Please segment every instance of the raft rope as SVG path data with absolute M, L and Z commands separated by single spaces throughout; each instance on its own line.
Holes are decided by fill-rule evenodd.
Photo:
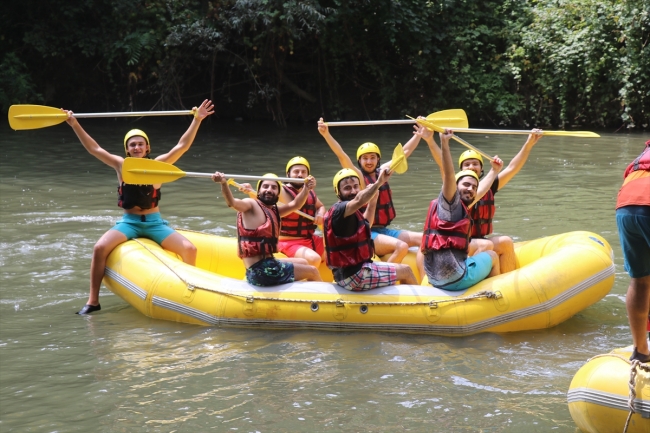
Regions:
M 391 306 L 428 306 L 435 309 L 439 304 L 446 303 L 464 302 L 476 299 L 486 298 L 487 299 L 498 299 L 502 296 L 500 292 L 482 291 L 470 296 L 461 297 L 457 297 L 447 300 L 405 302 L 389 301 L 379 301 L 367 302 L 343 300 L 344 299 L 328 300 L 302 299 L 271 297 L 264 297 L 234 293 L 218 289 L 205 287 L 193 284 L 187 281 L 180 275 L 160 256 L 145 244 L 136 239 L 131 239 L 140 245 L 161 262 L 171 272 L 191 290 L 200 289 L 217 293 L 227 296 L 238 297 L 244 299 L 249 303 L 253 303 L 255 300 L 306 303 L 336 304 L 337 306 L 350 305 Z
M 627 432 L 632 415 L 637 412 L 633 405 L 636 398 L 636 386 L 635 381 L 638 369 L 650 372 L 650 364 L 642 363 L 637 360 L 631 361 L 627 358 L 618 354 L 610 353 L 606 354 L 597 355 L 589 359 L 589 361 L 602 357 L 613 357 L 618 358 L 629 364 L 630 364 L 630 378 L 628 382 L 629 393 L 627 405 L 629 409 L 629 413 L 624 428 L 623 433 Z

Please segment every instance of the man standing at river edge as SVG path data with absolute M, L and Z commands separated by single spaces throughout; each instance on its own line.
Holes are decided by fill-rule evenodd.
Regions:
M 625 263 L 625 269 L 629 274 L 631 279 L 626 296 L 626 306 L 634 347 L 630 360 L 637 360 L 643 362 L 650 362 L 650 351 L 646 334 L 648 320 L 650 313 L 650 140 L 648 140 L 643 151 L 625 170 L 623 184 L 618 194 L 616 208 L 616 218 L 620 241 Z
M 339 286 L 352 291 L 362 291 L 396 284 L 398 282 L 405 284 L 418 284 L 409 265 L 378 262 L 373 262 L 374 246 L 370 228 L 374 218 L 378 189 L 389 179 L 389 168 L 380 169 L 376 182 L 368 185 L 360 192 L 360 176 L 356 171 L 349 168 L 343 168 L 333 177 L 333 186 L 339 201 L 330 208 L 324 218 L 324 229 L 326 244 L 326 257 L 328 266 L 332 268 L 335 281 Z M 367 205 L 363 215 L 359 209 Z

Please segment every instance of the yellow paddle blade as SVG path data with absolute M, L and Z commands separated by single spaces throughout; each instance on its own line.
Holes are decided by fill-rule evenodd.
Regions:
M 441 127 L 436 124 L 432 121 L 425 119 L 416 119 L 410 116 L 406 116 L 416 121 L 417 124 L 424 126 L 428 129 L 437 132 L 444 132 L 444 128 Z
M 15 130 L 22 130 L 37 129 L 51 126 L 59 124 L 63 122 L 67 119 L 67 114 L 56 108 L 46 106 L 25 104 L 23 105 L 14 105 L 10 106 L 8 114 L 8 120 L 11 128 Z
M 256 193 L 252 191 L 248 192 L 247 193 L 241 190 L 242 186 L 241 184 L 237 183 L 234 179 L 230 178 L 227 181 L 228 184 L 236 188 L 245 194 L 246 194 L 251 198 L 256 198 L 257 196 L 257 194 Z
M 398 174 L 404 174 L 408 169 L 408 165 L 407 160 L 400 142 L 395 148 L 391 159 L 390 170 Z
M 173 165 L 154 160 L 142 158 L 126 158 L 123 163 L 121 172 L 123 181 L 128 184 L 151 185 L 172 182 L 187 175 L 187 174 Z
M 437 125 L 441 125 L 448 128 L 468 128 L 469 125 L 467 116 L 464 110 L 460 109 L 449 109 L 429 114 L 426 118 L 429 121 Z

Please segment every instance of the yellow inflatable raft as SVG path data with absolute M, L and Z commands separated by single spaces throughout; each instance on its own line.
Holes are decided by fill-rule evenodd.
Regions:
M 612 287 L 615 280 L 611 246 L 601 237 L 590 232 L 573 232 L 516 244 L 518 270 L 488 279 L 463 292 L 451 292 L 428 286 L 396 285 L 364 292 L 349 292 L 330 282 L 299 282 L 266 288 L 255 287 L 243 281 L 245 270 L 236 253 L 236 239 L 195 232 L 181 231 L 198 249 L 197 267 L 189 266 L 148 239 L 137 239 L 124 243 L 114 250 L 108 258 L 104 281 L 107 287 L 145 315 L 154 318 L 200 325 L 259 327 L 267 329 L 297 328 L 308 329 L 396 331 L 454 336 L 461 336 L 484 332 L 506 332 L 547 328 L 557 325 L 604 297 Z M 324 281 L 332 281 L 331 272 L 323 264 L 320 270 Z M 415 252 L 410 252 L 406 262 L 414 268 Z
M 583 432 L 590 433 L 623 432 L 630 413 L 629 402 L 630 392 L 628 384 L 631 377 L 631 363 L 629 359 L 632 351 L 632 347 L 615 350 L 608 354 L 596 356 L 588 361 L 576 374 L 573 379 L 567 396 L 570 413 L 574 421 Z M 633 402 L 635 412 L 630 417 L 626 433 L 650 433 L 650 364 L 641 364 L 634 370 L 634 385 L 635 395 Z

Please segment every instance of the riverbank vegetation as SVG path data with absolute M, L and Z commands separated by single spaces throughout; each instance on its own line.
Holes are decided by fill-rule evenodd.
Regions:
M 217 0 L 24 0 L 6 4 L 0 16 L 0 103 L 5 113 L 10 104 L 29 103 L 62 106 L 78 111 L 115 111 L 186 108 L 206 97 L 215 100 L 220 117 L 268 118 L 282 126 L 290 122 L 310 122 L 322 115 L 328 120 L 402 118 L 405 114 L 420 115 L 447 108 L 464 108 L 472 125 L 529 127 L 650 129 L 650 3 L 646 0 Z

